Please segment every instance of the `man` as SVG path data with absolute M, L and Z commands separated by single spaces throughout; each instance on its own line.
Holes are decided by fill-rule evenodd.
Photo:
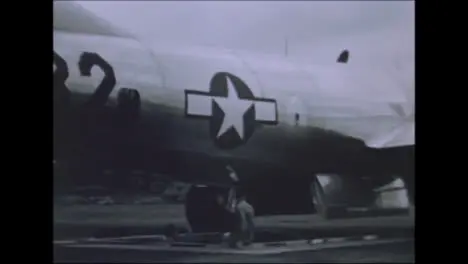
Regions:
M 247 202 L 245 193 L 240 188 L 238 176 L 234 169 L 229 164 L 225 167 L 228 170 L 229 176 L 232 182 L 232 186 L 229 191 L 226 205 L 227 215 L 231 221 L 227 221 L 231 227 L 230 245 L 232 247 L 238 247 L 238 243 L 242 242 L 244 246 L 252 243 L 254 235 L 254 224 L 253 220 L 254 216 L 254 210 L 252 205 Z
M 236 204 L 237 204 L 236 199 L 237 194 L 236 193 L 239 186 L 239 179 L 236 172 L 234 170 L 230 165 L 227 165 L 226 168 L 228 172 L 228 174 L 232 182 L 231 188 L 229 189 L 226 207 L 231 213 L 234 213 Z
M 239 179 L 236 173 L 233 168 L 229 165 L 227 165 L 226 168 L 228 170 L 229 176 L 233 183 L 236 184 L 239 180 Z
M 230 202 L 226 202 L 225 198 L 222 193 L 218 193 L 216 197 L 217 206 L 217 210 L 213 213 L 219 216 L 219 218 L 217 218 L 222 220 L 221 227 L 221 231 L 224 232 L 228 232 L 232 231 L 234 223 L 233 220 L 234 210 L 230 209 L 233 207 L 228 203 Z
M 244 193 L 237 189 L 238 196 L 237 197 L 237 202 L 235 206 L 236 223 L 233 231 L 231 235 L 230 244 L 231 247 L 238 247 L 240 241 L 245 246 L 249 245 L 253 242 L 254 236 L 254 216 L 255 214 L 253 206 L 247 202 L 245 193 Z

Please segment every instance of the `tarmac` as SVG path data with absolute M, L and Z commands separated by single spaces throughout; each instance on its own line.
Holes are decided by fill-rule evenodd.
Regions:
M 199 244 L 195 243 L 183 245 L 170 245 L 163 242 L 123 241 L 91 241 L 71 242 L 54 245 L 54 262 L 139 262 L 175 262 L 179 263 L 210 262 L 218 262 L 231 263 L 248 262 L 279 263 L 283 262 L 300 263 L 323 262 L 357 262 L 361 263 L 368 262 L 402 262 L 406 263 L 414 262 L 414 240 L 410 238 L 380 238 L 376 236 L 367 236 L 367 238 L 358 239 L 338 238 L 288 241 L 279 241 L 267 243 L 257 243 L 241 249 L 232 249 L 223 244 Z
M 403 263 L 414 262 L 414 216 L 401 216 L 334 220 L 326 221 L 315 215 L 300 215 L 298 216 L 278 216 L 258 218 L 256 238 L 254 245 L 240 249 L 231 249 L 221 242 L 202 241 L 186 243 L 182 242 L 171 245 L 163 240 L 161 223 L 150 225 L 139 225 L 134 223 L 107 225 L 86 224 L 58 222 L 54 226 L 54 262 L 175 262 L 179 263 L 210 262 L 238 263 L 243 262 L 282 263 L 287 262 L 298 263 L 325 262 L 329 263 L 356 262 L 384 262 Z M 185 227 L 182 222 L 178 224 L 182 231 Z

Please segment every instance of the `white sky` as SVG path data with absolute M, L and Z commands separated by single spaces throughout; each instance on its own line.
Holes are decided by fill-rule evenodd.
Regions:
M 142 39 L 155 42 L 180 42 L 188 44 L 216 45 L 230 48 L 280 54 L 284 54 L 285 36 L 289 41 L 289 57 L 310 61 L 335 60 L 340 51 L 345 47 L 351 51 L 351 61 L 360 61 L 396 64 L 414 65 L 414 16 L 414 1 L 294 1 L 188 1 L 81 1 L 79 3 L 99 16 L 133 33 Z

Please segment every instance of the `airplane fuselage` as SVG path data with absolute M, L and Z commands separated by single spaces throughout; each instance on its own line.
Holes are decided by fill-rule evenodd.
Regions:
M 291 66 L 251 58 L 230 51 L 164 48 L 148 51 L 135 40 L 85 35 L 54 31 L 54 101 L 55 105 L 54 142 L 57 157 L 100 168 L 137 168 L 170 175 L 191 182 L 227 182 L 225 166 L 229 164 L 237 169 L 241 182 L 286 173 L 291 177 L 299 177 L 318 172 L 385 175 L 397 173 L 413 161 L 400 157 L 412 146 L 396 148 L 389 151 L 367 147 L 363 142 L 381 130 L 390 129 L 397 117 L 389 114 L 390 107 L 377 99 L 372 102 L 362 99 L 353 90 L 337 98 L 326 96 L 335 91 L 316 86 L 317 82 L 307 71 Z M 349 122 L 363 123 L 363 127 L 351 131 L 346 127 Z M 364 122 L 374 121 L 374 129 L 364 128 Z M 398 103 L 400 98 L 387 96 L 386 100 L 393 100 Z M 333 117 L 321 114 L 335 112 Z M 343 103 L 347 99 L 353 103 Z

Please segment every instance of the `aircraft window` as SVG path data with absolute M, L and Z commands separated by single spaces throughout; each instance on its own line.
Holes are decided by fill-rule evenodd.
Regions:
M 129 88 L 121 88 L 118 93 L 117 98 L 117 106 L 119 111 L 124 117 L 133 118 L 138 118 L 140 112 L 141 104 L 141 100 L 139 92 L 135 89 Z

